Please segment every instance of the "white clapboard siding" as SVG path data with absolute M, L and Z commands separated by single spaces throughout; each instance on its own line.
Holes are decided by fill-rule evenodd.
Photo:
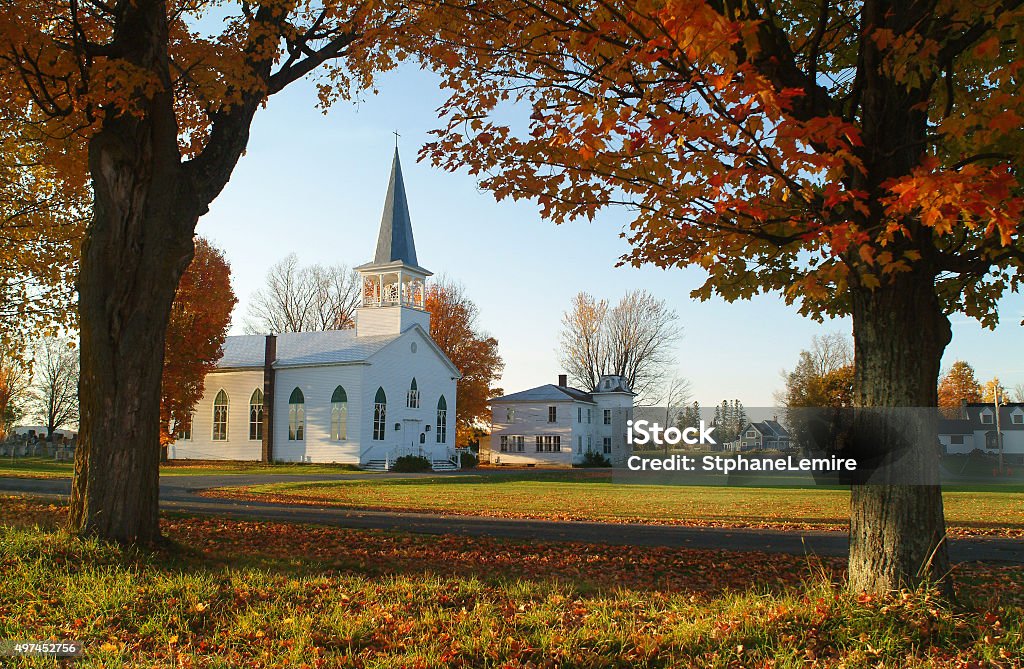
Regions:
M 249 439 L 249 403 L 254 390 L 263 388 L 263 369 L 252 370 L 216 371 L 206 375 L 203 398 L 197 403 L 193 417 L 191 439 L 176 441 L 168 447 L 168 457 L 173 459 L 228 460 L 260 460 L 262 453 L 262 441 Z M 213 402 L 218 392 L 223 389 L 229 398 L 227 441 L 212 441 L 213 420 Z
M 290 462 L 312 462 L 359 464 L 361 422 L 364 416 L 360 406 L 362 376 L 367 364 L 352 364 L 278 369 L 276 374 L 275 391 L 274 460 Z M 331 399 L 335 390 L 340 384 L 345 390 L 348 400 L 346 440 L 331 440 Z M 305 426 L 302 440 L 289 440 L 289 398 L 296 387 L 300 388 L 304 396 Z

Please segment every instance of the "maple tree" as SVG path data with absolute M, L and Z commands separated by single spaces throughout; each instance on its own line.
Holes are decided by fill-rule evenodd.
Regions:
M 82 386 L 80 435 L 68 522 L 75 532 L 143 544 L 157 538 L 159 406 L 165 332 L 178 281 L 192 258 L 195 224 L 226 185 L 248 142 L 253 115 L 275 94 L 307 76 L 314 77 L 321 108 L 372 87 L 374 74 L 406 58 L 414 12 L 403 3 L 367 3 L 356 0 L 239 0 L 22 0 L 0 2 L 0 88 L 4 122 L 10 127 L 18 147 L 26 134 L 35 139 L 36 163 L 52 168 L 63 189 L 86 181 L 92 198 L 77 274 Z
M 1024 249 L 1019 227 L 1024 206 L 1019 179 L 1024 99 L 1019 93 L 1024 9 L 1018 0 L 966 3 L 948 0 L 914 3 L 880 0 L 849 2 L 697 0 L 532 0 L 522 3 L 452 3 L 431 60 L 450 92 L 437 138 L 423 152 L 438 166 L 469 169 L 498 197 L 535 198 L 544 215 L 556 222 L 593 217 L 603 208 L 621 204 L 636 213 L 625 235 L 633 247 L 624 263 L 703 267 L 709 277 L 692 295 L 703 300 L 717 294 L 730 301 L 773 290 L 811 317 L 850 314 L 854 327 L 855 403 L 862 407 L 935 407 L 941 354 L 952 337 L 948 314 L 960 311 L 990 326 L 996 322 L 998 297 L 1021 283 Z M 919 435 L 918 447 L 904 452 L 898 468 L 921 475 L 930 485 L 903 486 L 896 470 L 886 482 L 853 488 L 849 588 L 877 593 L 947 576 L 948 562 L 934 433 Z
M 236 299 L 230 283 L 230 267 L 221 251 L 202 238 L 196 238 L 195 255 L 180 280 L 172 306 L 167 328 L 161 385 L 160 422 L 160 445 L 166 445 L 175 440 L 174 433 L 178 428 L 191 422 L 191 415 L 196 404 L 203 396 L 205 376 L 214 369 L 220 357 Z
M 951 366 L 941 379 L 938 388 L 938 406 L 945 409 L 959 409 L 964 401 L 969 402 L 979 402 L 982 398 L 981 387 L 976 377 L 973 367 L 965 361 L 957 360 Z
M 462 376 L 457 385 L 456 412 L 456 444 L 467 445 L 475 436 L 475 429 L 490 420 L 490 398 L 501 395 L 502 391 L 494 386 L 505 365 L 499 354 L 497 340 L 480 331 L 476 322 L 479 310 L 477 306 L 468 296 L 463 286 L 450 279 L 441 277 L 427 286 L 424 307 L 431 315 L 430 336 L 461 372 Z

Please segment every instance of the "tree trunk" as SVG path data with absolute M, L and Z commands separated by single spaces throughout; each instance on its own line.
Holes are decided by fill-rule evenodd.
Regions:
M 135 102 L 141 109 L 133 114 L 106 109 L 101 130 L 89 141 L 89 162 L 94 192 L 94 215 L 84 240 L 78 281 L 81 342 L 80 408 L 81 418 L 69 517 L 70 528 L 78 533 L 133 543 L 149 543 L 159 538 L 158 509 L 160 395 L 166 327 L 177 284 L 193 253 L 193 233 L 200 212 L 183 176 L 166 56 L 167 32 L 165 3 L 141 0 L 127 9 L 114 40 L 132 62 L 163 79 L 165 89 Z
M 911 447 L 902 446 L 900 462 L 878 483 L 853 486 L 851 497 L 849 584 L 850 590 L 878 595 L 935 581 L 950 595 L 949 568 L 942 500 L 938 477 L 938 444 L 934 420 L 920 420 Z M 852 290 L 856 370 L 857 405 L 861 407 L 907 407 L 930 408 L 937 406 L 937 383 L 941 356 L 951 337 L 951 328 L 934 293 L 934 275 L 923 267 L 900 275 L 876 290 Z M 891 441 L 872 445 L 889 454 L 900 448 L 887 433 L 875 433 L 874 439 Z

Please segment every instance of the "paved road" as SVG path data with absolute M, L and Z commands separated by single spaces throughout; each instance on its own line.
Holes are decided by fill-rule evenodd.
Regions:
M 164 511 L 217 516 L 246 520 L 266 520 L 320 524 L 351 528 L 392 530 L 431 534 L 446 534 L 644 546 L 661 546 L 738 551 L 763 551 L 803 555 L 846 556 L 848 540 L 843 533 L 829 532 L 710 528 L 581 522 L 565 522 L 342 509 L 337 508 L 249 502 L 202 497 L 197 493 L 209 488 L 290 481 L 366 479 L 366 475 L 258 475 L 228 476 L 166 476 L 161 478 L 161 506 Z M 955 561 L 988 561 L 1024 564 L 1024 541 L 998 538 L 951 540 L 951 558 Z M 70 479 L 33 479 L 0 477 L 0 494 L 25 494 L 62 498 L 70 493 Z

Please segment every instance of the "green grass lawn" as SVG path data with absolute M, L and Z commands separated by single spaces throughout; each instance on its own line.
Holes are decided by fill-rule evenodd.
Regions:
M 177 461 L 162 465 L 160 470 L 161 476 L 206 476 L 268 474 L 285 474 L 308 475 L 365 473 L 349 465 L 286 463 L 268 465 L 255 462 L 209 462 L 194 463 L 187 461 Z M 0 476 L 8 476 L 30 478 L 70 478 L 73 474 L 73 462 L 56 462 L 52 458 L 34 457 L 21 457 L 19 458 L 0 458 Z
M 834 528 L 845 527 L 849 512 L 848 490 L 811 488 L 745 488 L 714 486 L 654 486 L 611 483 L 606 472 L 569 471 L 562 473 L 535 473 L 357 481 L 332 481 L 305 483 L 282 483 L 222 489 L 212 494 L 268 500 L 335 505 L 353 508 L 386 509 L 561 520 L 582 520 L 755 527 Z M 946 519 L 953 533 L 1024 535 L 1024 493 L 953 491 L 944 492 Z
M 171 545 L 149 553 L 70 537 L 55 528 L 65 510 L 24 499 L 0 498 L 0 639 L 76 639 L 86 648 L 74 667 L 252 667 L 480 668 L 503 667 L 593 668 L 598 667 L 1014 667 L 1023 655 L 1024 570 L 1019 567 L 959 565 L 954 573 L 959 590 L 956 606 L 937 601 L 925 591 L 876 600 L 844 593 L 842 561 L 753 553 L 738 554 L 682 549 L 504 541 L 484 538 L 410 535 L 284 524 L 176 517 L 163 519 L 163 530 Z M 51 663 L 3 659 L 3 666 L 55 666 Z

